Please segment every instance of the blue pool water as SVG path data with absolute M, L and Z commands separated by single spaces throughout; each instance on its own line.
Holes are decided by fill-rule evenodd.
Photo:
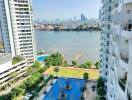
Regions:
M 63 89 L 63 91 L 67 96 L 66 100 L 80 100 L 81 94 L 81 87 L 84 87 L 85 85 L 85 80 L 81 79 L 78 79 L 68 78 L 69 83 L 70 81 L 71 89 L 69 90 L 64 89 L 64 88 L 66 84 L 67 78 L 59 78 L 56 83 L 55 83 L 51 89 L 46 95 L 43 100 L 58 100 L 61 89 Z
M 40 55 L 42 56 L 37 56 L 36 59 L 37 61 L 41 62 L 45 61 L 48 56 L 49 55 Z

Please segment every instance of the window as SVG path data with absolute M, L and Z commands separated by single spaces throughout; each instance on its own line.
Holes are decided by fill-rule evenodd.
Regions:
M 131 14 L 131 10 L 127 10 L 127 14 Z

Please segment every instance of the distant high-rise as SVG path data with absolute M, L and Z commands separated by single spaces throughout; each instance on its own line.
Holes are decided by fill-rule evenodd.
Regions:
M 34 61 L 34 51 L 35 46 L 34 35 L 32 21 L 32 9 L 31 0 L 0 0 L 0 23 L 1 31 L 4 47 L 4 52 L 7 53 L 11 53 L 13 58 L 16 55 L 20 55 L 26 58 L 27 60 L 28 65 L 31 65 Z
M 81 21 L 86 21 L 88 19 L 84 16 L 86 15 L 81 14 Z
M 75 22 L 77 19 L 75 15 L 74 20 Z

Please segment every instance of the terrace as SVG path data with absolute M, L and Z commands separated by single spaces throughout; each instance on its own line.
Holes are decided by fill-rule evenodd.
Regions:
M 14 65 L 26 59 L 22 58 L 24 57 L 19 56 L 15 56 L 13 59 L 12 64 Z

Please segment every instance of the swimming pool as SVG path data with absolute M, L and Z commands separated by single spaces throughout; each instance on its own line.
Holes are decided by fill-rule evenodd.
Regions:
M 45 55 L 40 55 L 36 57 L 36 59 L 38 62 L 42 62 L 46 60 L 46 58 L 50 55 L 47 54 Z
M 44 100 L 58 100 L 59 96 L 61 90 L 63 89 L 63 91 L 66 95 L 66 99 L 64 100 L 80 100 L 81 94 L 81 87 L 84 87 L 85 85 L 85 80 L 81 79 L 67 78 L 58 78 L 58 79 L 51 89 L 50 90 L 43 99 Z M 66 90 L 64 87 L 66 86 L 66 81 L 68 80 L 70 82 L 71 88 L 70 90 Z

